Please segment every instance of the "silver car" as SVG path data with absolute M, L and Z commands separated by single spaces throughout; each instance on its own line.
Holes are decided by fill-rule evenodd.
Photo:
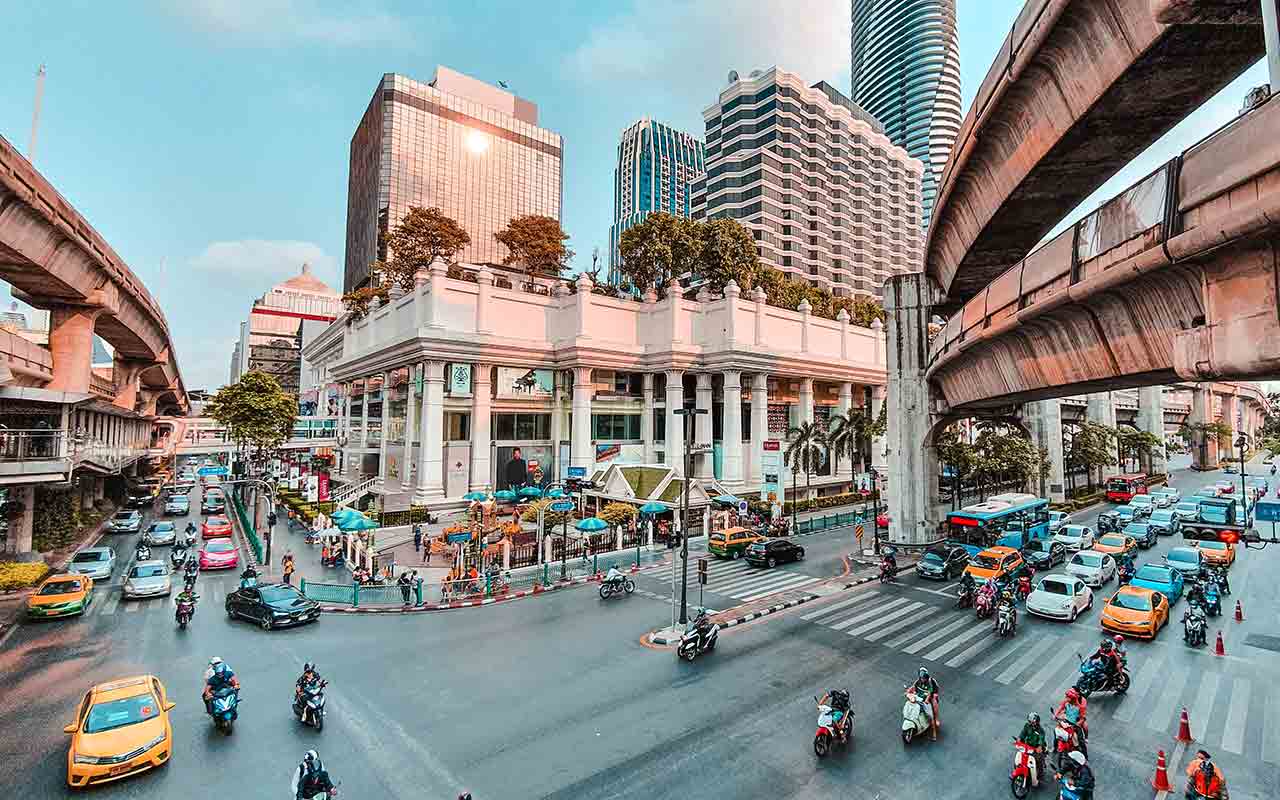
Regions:
M 1072 522 L 1072 517 L 1066 512 L 1052 510 L 1048 512 L 1049 516 L 1049 533 L 1057 533 L 1062 526 Z
M 85 575 L 97 581 L 109 581 L 112 576 L 116 562 L 116 554 L 113 548 L 107 547 L 89 547 L 78 551 L 72 558 L 67 567 L 67 572 Z
M 156 560 L 149 560 L 136 563 L 130 570 L 124 583 L 122 595 L 126 598 L 138 598 L 151 597 L 163 595 L 168 597 L 172 592 L 172 586 L 170 572 L 164 561 Z
M 109 524 L 109 529 L 115 533 L 135 533 L 139 532 L 142 524 L 142 516 L 139 512 L 130 510 L 117 512 L 112 518 Z
M 176 536 L 176 529 L 173 522 L 165 521 L 157 521 L 150 524 L 143 536 L 143 542 L 149 546 L 170 545 L 174 544 Z

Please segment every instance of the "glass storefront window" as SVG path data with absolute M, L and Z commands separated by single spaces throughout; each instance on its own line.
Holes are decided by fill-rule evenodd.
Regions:
M 599 441 L 640 441 L 640 414 L 593 414 L 593 438 Z
M 492 426 L 492 438 L 496 441 L 541 441 L 550 439 L 550 414 L 530 413 L 499 413 L 493 415 L 491 422 Z
M 444 420 L 445 436 L 445 441 L 466 441 L 470 439 L 470 412 L 446 412 Z

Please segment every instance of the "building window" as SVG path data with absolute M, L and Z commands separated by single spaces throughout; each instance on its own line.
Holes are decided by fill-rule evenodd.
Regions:
M 492 439 L 496 441 L 541 441 L 550 439 L 550 414 L 528 413 L 499 413 L 492 416 Z
M 444 417 L 445 441 L 466 441 L 470 439 L 470 412 L 445 412 Z
M 640 414 L 592 414 L 592 421 L 593 439 L 600 441 L 639 441 L 641 437 L 640 432 Z

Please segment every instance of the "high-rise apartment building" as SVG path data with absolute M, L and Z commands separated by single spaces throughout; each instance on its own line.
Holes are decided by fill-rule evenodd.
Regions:
M 707 173 L 694 186 L 694 219 L 732 217 L 752 231 L 762 262 L 796 279 L 827 288 L 837 295 L 880 295 L 884 281 L 893 274 L 921 269 L 920 184 L 923 165 L 887 138 L 874 118 L 824 81 L 809 87 L 796 75 L 774 67 L 740 80 L 735 72 L 715 103 L 705 109 Z
M 655 211 L 687 218 L 692 214 L 691 183 L 705 171 L 703 142 L 692 135 L 644 117 L 623 131 L 618 147 L 618 158 L 614 173 L 614 212 L 610 235 L 609 283 L 619 284 L 620 258 L 618 248 L 622 233 Z
M 962 124 L 959 48 L 956 21 L 956 0 L 851 0 L 851 98 L 883 124 L 887 137 L 925 164 L 922 186 L 923 211 L 922 226 L 928 226 L 943 170 Z
M 349 291 L 369 283 L 368 264 L 386 257 L 380 234 L 395 226 L 412 206 L 437 207 L 467 230 L 472 243 L 457 255 L 458 260 L 475 264 L 499 264 L 508 252 L 493 236 L 514 218 L 531 213 L 561 219 L 563 137 L 538 125 L 537 105 L 498 88 L 439 65 L 431 82 L 423 83 L 395 73 L 384 74 L 351 140 L 344 290 Z
M 340 294 L 312 274 L 309 265 L 304 263 L 299 274 L 277 284 L 252 304 L 248 318 L 240 324 L 239 338 L 233 349 L 230 367 L 229 382 L 234 383 L 247 371 L 258 370 L 274 376 L 285 391 L 296 395 L 310 387 L 306 383 L 309 372 L 301 356 L 302 348 L 339 316 L 343 311 Z

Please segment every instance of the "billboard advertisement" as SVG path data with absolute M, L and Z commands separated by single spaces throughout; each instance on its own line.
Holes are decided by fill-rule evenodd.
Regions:
M 447 383 L 446 390 L 451 396 L 458 396 L 471 395 L 472 367 L 471 363 L 450 363 L 448 367 L 446 378 Z
M 498 367 L 496 371 L 496 393 L 498 397 L 509 398 L 551 399 L 554 393 L 554 371 L 549 369 L 530 369 L 506 367 Z
M 603 469 L 613 464 L 625 465 L 636 464 L 642 464 L 644 460 L 644 444 L 626 444 L 612 443 L 610 444 L 596 444 L 595 449 L 595 461 L 598 469 Z

